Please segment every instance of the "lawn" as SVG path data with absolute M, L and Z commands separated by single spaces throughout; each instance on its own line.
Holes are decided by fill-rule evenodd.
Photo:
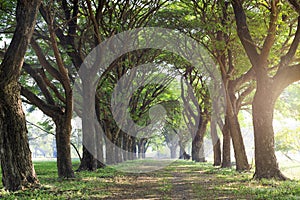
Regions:
M 122 171 L 127 168 L 133 168 L 137 166 L 155 166 L 162 161 L 148 160 L 135 160 L 102 169 L 98 169 L 97 172 L 76 172 L 76 178 L 71 180 L 58 180 L 57 175 L 55 162 L 35 162 L 35 168 L 41 183 L 41 188 L 20 191 L 12 193 L 2 190 L 0 193 L 1 198 L 8 199 L 300 199 L 300 181 L 288 181 L 282 182 L 274 180 L 266 180 L 256 181 L 252 180 L 252 176 L 253 172 L 239 173 L 232 169 L 221 169 L 217 167 L 212 167 L 211 163 L 195 163 L 191 161 L 177 161 L 168 166 L 157 171 L 144 173 L 127 173 Z M 78 165 L 78 161 L 74 165 L 74 170 Z

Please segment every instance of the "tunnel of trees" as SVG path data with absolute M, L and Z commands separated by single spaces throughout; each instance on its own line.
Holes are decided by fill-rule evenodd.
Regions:
M 37 126 L 55 137 L 54 144 L 56 150 L 57 174 L 60 179 L 71 179 L 75 177 L 75 171 L 94 171 L 100 168 L 130 160 L 145 159 L 149 151 L 158 151 L 161 146 L 166 146 L 171 158 L 191 159 L 195 162 L 207 162 L 205 137 L 209 139 L 213 155 L 212 165 L 227 168 L 234 166 L 238 172 L 249 171 L 251 167 L 256 168 L 253 175 L 255 179 L 287 179 L 280 170 L 275 152 L 279 150 L 286 152 L 293 148 L 300 150 L 295 141 L 300 140 L 296 132 L 293 141 L 279 142 L 294 130 L 286 130 L 279 134 L 275 134 L 273 125 L 274 113 L 280 112 L 284 116 L 290 116 L 299 121 L 300 104 L 295 99 L 299 99 L 300 61 L 300 2 L 296 0 L 281 1 L 277 0 L 255 1 L 232 0 L 152 1 L 132 0 L 94 1 L 66 0 L 52 1 L 30 0 L 4 1 L 0 0 L 0 62 L 0 155 L 3 187 L 12 192 L 27 187 L 36 187 L 39 183 L 32 161 L 29 143 L 33 137 L 29 129 L 32 125 L 25 117 L 24 113 L 41 112 L 48 120 L 41 119 Z M 156 27 L 169 29 L 187 36 L 201 46 L 212 61 L 222 84 L 220 97 L 210 91 L 211 78 L 200 69 L 207 63 L 200 63 L 200 68 L 191 62 L 167 50 L 148 48 L 134 50 L 119 56 L 101 72 L 101 77 L 96 82 L 95 95 L 91 96 L 88 85 L 93 82 L 82 82 L 82 88 L 76 88 L 75 81 L 80 78 L 78 74 L 86 58 L 93 49 L 117 34 L 143 27 Z M 248 141 L 244 137 L 240 116 L 242 111 L 250 112 L 252 119 L 254 146 L 254 164 L 247 156 L 245 145 Z M 86 142 L 92 146 L 74 145 L 72 121 L 78 119 L 87 120 L 87 115 L 92 113 L 96 123 L 89 126 L 82 126 L 82 143 Z M 77 147 L 81 164 L 75 170 L 72 164 L 72 147 Z M 141 129 L 128 133 L 132 128 L 129 119 Z M 287 105 L 281 98 L 290 98 L 293 105 Z M 82 90 L 83 97 L 78 97 L 75 91 Z M 92 102 L 80 107 L 81 101 Z M 138 70 L 135 66 L 142 66 L 145 70 Z M 128 102 L 127 108 L 123 105 L 126 98 Z M 91 73 L 99 73 L 86 68 Z M 99 62 L 106 59 L 99 57 Z M 183 52 L 189 54 L 194 52 Z

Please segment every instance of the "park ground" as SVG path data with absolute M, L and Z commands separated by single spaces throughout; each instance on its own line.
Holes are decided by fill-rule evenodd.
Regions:
M 34 189 L 26 189 L 22 191 L 14 192 L 10 193 L 2 189 L 0 192 L 0 198 L 7 199 L 109 199 L 201 199 L 300 199 L 300 180 L 285 181 L 267 180 L 256 181 L 252 179 L 253 172 L 245 172 L 241 173 L 237 172 L 233 169 L 221 169 L 218 167 L 213 167 L 211 163 L 195 163 L 191 161 L 174 161 L 170 165 L 159 170 L 145 173 L 128 173 L 123 171 L 127 169 L 135 169 L 136 172 L 140 171 L 137 166 L 147 166 L 151 167 L 159 165 L 162 161 L 148 160 L 135 160 L 97 170 L 96 172 L 76 172 L 76 178 L 71 180 L 57 180 L 56 162 L 35 162 L 35 168 L 41 183 L 41 187 Z M 74 162 L 74 168 L 78 167 L 78 162 Z

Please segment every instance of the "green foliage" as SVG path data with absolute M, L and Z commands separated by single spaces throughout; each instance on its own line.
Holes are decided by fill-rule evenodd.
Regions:
M 12 1 L 0 0 L 0 30 L 1 34 L 0 35 L 0 39 L 3 38 L 8 39 L 12 38 L 16 22 L 15 19 L 15 14 L 16 2 L 18 1 Z
M 277 151 L 281 151 L 284 153 L 295 153 L 299 152 L 300 148 L 300 126 L 295 129 L 290 128 L 286 128 L 282 130 L 275 134 L 275 147 Z
M 276 111 L 275 114 L 275 125 L 280 122 L 281 127 L 275 135 L 275 144 L 276 150 L 281 151 L 286 154 L 289 153 L 294 153 L 299 152 L 300 146 L 300 112 L 299 114 L 300 108 L 300 85 L 298 81 L 285 89 L 277 100 L 275 106 Z
M 280 96 L 276 102 L 275 109 L 285 117 L 288 117 L 293 118 L 297 120 L 300 120 L 300 82 L 295 82 L 297 83 L 292 84 L 285 89 Z

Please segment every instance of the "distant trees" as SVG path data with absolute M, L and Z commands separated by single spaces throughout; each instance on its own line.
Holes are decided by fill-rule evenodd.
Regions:
M 8 190 L 13 191 L 38 184 L 38 180 L 35 173 L 31 158 L 31 152 L 29 148 L 26 123 L 21 101 L 20 88 L 18 81 L 20 75 L 25 53 L 28 45 L 30 42 L 34 29 L 39 6 L 41 1 L 39 0 L 19 0 L 16 9 L 16 26 L 12 40 L 4 56 L 0 66 L 0 149 L 1 147 L 0 155 L 2 174 L 2 182 L 4 187 Z

